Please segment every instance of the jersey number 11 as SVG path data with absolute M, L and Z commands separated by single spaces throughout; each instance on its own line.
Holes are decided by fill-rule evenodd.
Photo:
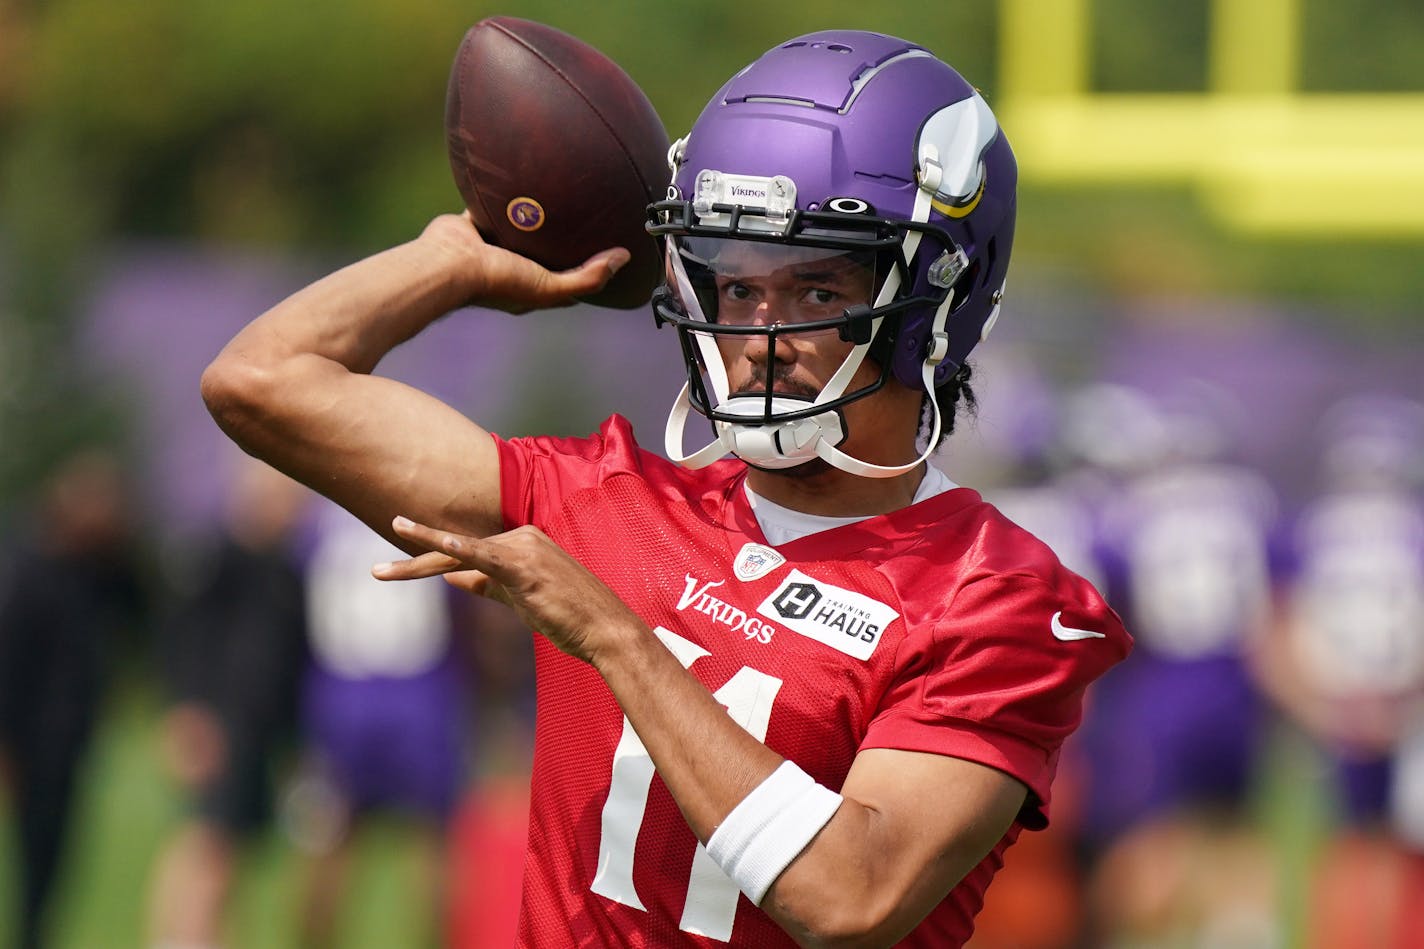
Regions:
M 594 893 L 639 910 L 645 909 L 633 885 L 633 857 L 655 768 L 643 744 L 625 716 L 621 738 L 615 752 L 609 794 L 603 809 L 597 872 L 591 888 Z M 702 845 L 698 846 L 692 864 L 680 930 L 724 941 L 730 940 L 739 893 L 736 884 L 714 863 Z M 765 739 L 772 706 L 783 680 L 744 666 L 714 694 L 714 698 L 726 707 L 732 719 L 760 742 Z M 660 626 L 654 632 L 686 669 L 709 651 Z

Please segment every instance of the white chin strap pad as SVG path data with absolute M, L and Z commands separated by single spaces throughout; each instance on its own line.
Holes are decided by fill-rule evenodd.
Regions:
M 750 425 L 720 422 L 716 424 L 720 442 L 730 452 L 748 463 L 771 469 L 790 468 L 817 457 L 820 445 L 828 443 L 834 445 L 844 437 L 842 421 L 838 413 L 831 411 L 808 418 L 765 425 Z M 739 402 L 752 402 L 760 409 L 765 403 L 760 398 L 735 397 L 722 407 L 735 412 Z M 782 400 L 773 399 L 774 405 Z
M 690 468 L 701 468 L 730 453 L 753 465 L 770 469 L 790 468 L 816 458 L 824 445 L 835 445 L 844 438 L 844 426 L 838 411 L 828 411 L 811 417 L 765 425 L 715 421 L 716 440 L 689 455 L 683 455 L 681 437 L 690 408 L 689 385 L 685 383 L 671 411 L 665 433 L 665 450 L 671 460 Z M 765 398 L 753 396 L 737 396 L 729 399 L 719 407 L 722 411 L 760 418 L 765 408 Z M 805 401 L 775 397 L 772 401 L 772 412 L 786 412 L 809 407 Z

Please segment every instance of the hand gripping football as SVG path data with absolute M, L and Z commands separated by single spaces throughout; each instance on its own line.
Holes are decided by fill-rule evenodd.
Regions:
M 445 120 L 449 158 L 457 187 L 481 235 L 490 243 L 517 252 L 555 271 L 575 267 L 597 251 L 616 246 L 627 248 L 633 257 L 589 303 L 631 309 L 646 304 L 662 275 L 660 246 L 644 230 L 646 204 L 664 197 L 668 178 L 666 130 L 651 103 L 635 82 L 609 58 L 586 43 L 546 25 L 510 17 L 492 17 L 480 21 L 466 33 L 454 59 L 447 92 Z

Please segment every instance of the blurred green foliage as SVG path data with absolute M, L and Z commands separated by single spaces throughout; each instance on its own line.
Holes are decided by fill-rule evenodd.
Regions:
M 1343 4 L 1335 0 L 1302 0 L 1302 52 L 1300 86 L 1306 92 L 1424 91 L 1424 63 L 1419 54 L 1424 35 L 1424 5 L 1410 0 L 1354 0 Z
M 994 100 L 998 12 L 995 0 L 963 0 L 950 4 L 824 0 L 685 2 L 610 0 L 592 7 L 555 0 L 516 0 L 500 5 L 439 0 L 245 0 L 146 0 L 118 5 L 107 0 L 0 0 L 0 372 L 0 446 L 39 411 L 51 419 L 103 417 L 63 365 L 72 316 L 82 304 L 84 269 L 106 243 L 135 236 L 354 255 L 408 237 L 433 214 L 457 206 L 443 141 L 443 101 L 450 59 L 465 29 L 485 15 L 506 14 L 540 20 L 574 33 L 608 53 L 643 85 L 673 135 L 681 134 L 724 78 L 780 38 L 831 26 L 874 29 L 915 38 L 953 62 Z M 1424 293 L 1423 241 L 1356 243 L 1254 240 L 1221 232 L 1183 195 L 1149 191 L 1067 192 L 1028 185 L 1021 203 L 1017 272 L 1043 267 L 1073 272 L 1114 292 L 1193 292 L 1295 297 L 1384 326 L 1412 318 Z M 1302 90 L 1424 90 L 1424 7 L 1412 0 L 1302 1 Z M 1210 4 L 1092 0 L 1093 85 L 1106 90 L 1194 90 L 1203 87 Z M 69 436 L 57 436 L 53 449 L 0 454 L 0 499 L 42 467 Z
M 373 248 L 409 234 L 455 198 L 445 160 L 441 122 L 448 62 L 465 28 L 484 15 L 503 13 L 541 20 L 573 32 L 609 53 L 645 87 L 673 134 L 682 132 L 720 81 L 779 37 L 832 25 L 868 28 L 915 37 L 948 58 L 992 95 L 996 65 L 996 4 L 991 0 L 932 5 L 903 2 L 868 5 L 855 0 L 788 0 L 774 5 L 745 1 L 665 3 L 658 0 L 611 0 L 593 9 L 550 0 L 522 0 L 498 6 L 441 0 L 313 0 L 295 5 L 274 1 L 148 0 L 124 5 L 95 0 L 0 1 L 0 135 L 3 139 L 0 229 L 11 261 L 15 305 L 52 310 L 74 286 L 61 278 L 86 246 L 112 235 L 150 235 L 291 247 Z M 1409 0 L 1364 0 L 1346 7 L 1321 0 L 1303 0 L 1302 89 L 1347 91 L 1424 89 L 1424 65 L 1415 53 L 1424 34 L 1424 9 Z M 1199 90 L 1204 82 L 1209 2 L 1135 4 L 1132 0 L 1092 0 L 1094 86 L 1106 90 Z M 1025 230 L 1037 223 L 1035 203 L 1024 202 Z
M 672 130 L 687 127 L 710 92 L 735 69 L 783 35 L 833 24 L 871 26 L 934 37 L 965 36 L 960 44 L 938 42 L 972 74 L 986 75 L 992 61 L 992 4 L 984 0 L 930 17 L 868 13 L 861 3 L 786 4 L 775 17 L 759 4 L 682 5 L 624 0 L 589 10 L 541 0 L 481 8 L 446 0 L 317 0 L 297 5 L 261 0 L 240 4 L 155 0 L 118 6 L 101 0 L 59 0 L 10 12 L 27 38 L 0 94 L 0 128 L 7 142 L 4 230 L 18 236 L 46 215 L 67 218 L 48 227 L 74 239 L 112 233 L 311 247 L 312 243 L 368 249 L 409 234 L 456 198 L 443 151 L 442 107 L 450 59 L 465 29 L 482 16 L 503 13 L 540 20 L 575 33 L 607 52 L 644 85 Z M 43 242 L 26 237 L 32 256 L 54 255 L 59 234 Z

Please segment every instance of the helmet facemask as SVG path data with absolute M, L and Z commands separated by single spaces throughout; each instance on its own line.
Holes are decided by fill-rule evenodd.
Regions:
M 872 317 L 870 304 L 883 279 L 874 249 L 843 250 L 825 247 L 738 240 L 730 237 L 668 237 L 669 291 L 657 305 L 659 319 L 676 325 L 690 375 L 683 394 L 691 407 L 711 421 L 719 444 L 756 466 L 774 469 L 789 468 L 815 457 L 819 440 L 838 445 L 846 435 L 842 407 L 883 387 L 889 371 L 882 368 L 870 382 L 851 386 L 883 318 Z M 824 345 L 830 336 L 848 345 L 839 368 L 819 391 L 790 373 L 790 351 L 809 339 Z M 735 379 L 728 365 L 739 364 Z M 680 425 L 675 438 L 681 449 Z
M 944 284 L 954 283 L 964 256 L 947 234 L 935 226 L 878 218 L 863 200 L 847 198 L 825 202 L 832 210 L 817 212 L 786 211 L 779 222 L 775 208 L 709 201 L 704 183 L 720 178 L 722 191 L 747 191 L 748 180 L 713 173 L 699 176 L 699 202 L 665 201 L 651 206 L 649 231 L 666 235 L 667 284 L 653 299 L 656 320 L 677 327 L 689 377 L 667 421 L 665 447 L 671 459 L 698 468 L 731 452 L 756 467 L 775 470 L 791 468 L 818 457 L 843 470 L 870 477 L 891 477 L 917 466 L 930 449 L 906 466 L 878 466 L 854 458 L 837 449 L 847 435 L 843 406 L 879 391 L 891 378 L 890 354 L 902 314 L 910 309 L 928 307 L 947 313 L 953 296 L 949 287 L 932 287 L 933 296 L 911 296 L 902 290 L 908 283 L 907 263 L 928 235 L 923 253 L 940 246 Z M 805 339 L 833 335 L 851 346 L 839 366 L 818 393 L 776 374 L 778 350 Z M 746 345 L 765 346 L 761 377 L 732 383 L 723 351 Z M 716 440 L 690 454 L 683 454 L 683 429 L 690 408 L 710 419 Z M 850 388 L 867 356 L 878 369 L 873 379 Z M 794 201 L 795 184 L 783 177 L 762 183 L 763 192 L 788 189 Z M 929 446 L 936 444 L 941 422 L 936 409 Z M 931 388 L 934 366 L 926 363 L 924 383 Z

